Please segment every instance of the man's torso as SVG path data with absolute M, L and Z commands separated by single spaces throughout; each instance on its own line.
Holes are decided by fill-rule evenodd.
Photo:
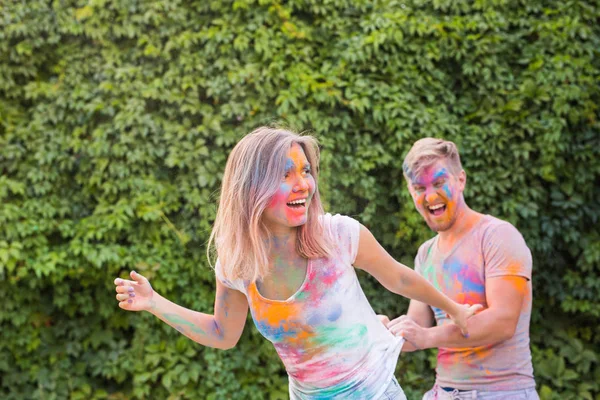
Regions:
M 521 276 L 528 280 L 524 299 L 514 336 L 506 341 L 490 346 L 457 349 L 453 348 L 440 348 L 438 353 L 437 368 L 437 385 L 461 389 L 496 390 L 521 389 L 535 386 L 529 344 L 529 325 L 532 301 L 531 290 L 531 255 L 524 241 L 516 229 L 510 224 L 490 216 L 484 216 L 473 228 L 457 241 L 453 248 L 443 252 L 438 249 L 439 235 L 422 245 L 417 256 L 416 270 L 439 290 L 457 302 L 464 304 L 481 304 L 487 308 L 486 289 L 486 279 L 508 276 Z M 442 310 L 432 307 L 437 325 L 444 325 L 451 322 Z

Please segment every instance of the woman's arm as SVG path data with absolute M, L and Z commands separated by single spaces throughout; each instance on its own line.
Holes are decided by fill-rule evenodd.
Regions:
M 482 305 L 462 305 L 455 302 L 433 287 L 428 281 L 411 269 L 393 259 L 377 241 L 369 230 L 361 224 L 358 251 L 354 266 L 364 270 L 377 279 L 387 289 L 395 293 L 430 305 L 445 310 L 465 336 L 467 332 L 467 319 L 481 309 Z
M 248 304 L 244 295 L 238 291 L 226 287 L 217 280 L 217 286 L 214 315 L 197 312 L 180 306 L 166 299 L 154 291 L 146 278 L 132 270 L 130 275 L 133 280 L 115 279 L 117 298 L 120 308 L 131 311 L 147 311 L 153 314 L 189 338 L 205 346 L 223 349 L 230 349 L 236 345 L 242 333 L 248 310 Z

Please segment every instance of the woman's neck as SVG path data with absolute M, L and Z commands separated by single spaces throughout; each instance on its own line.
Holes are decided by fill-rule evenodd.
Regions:
M 269 258 L 269 274 L 257 283 L 257 288 L 264 297 L 275 300 L 285 300 L 297 292 L 303 281 L 305 280 L 308 266 L 308 260 L 300 255 L 296 249 L 296 229 L 293 233 L 281 234 L 272 233 L 269 244 L 270 249 Z
M 273 232 L 269 242 L 270 248 L 270 253 L 269 255 L 271 260 L 279 259 L 287 260 L 285 259 L 292 260 L 298 258 L 296 247 L 297 230 L 296 228 L 283 232 Z

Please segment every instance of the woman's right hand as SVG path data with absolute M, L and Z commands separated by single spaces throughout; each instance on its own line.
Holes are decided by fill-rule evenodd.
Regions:
M 134 271 L 130 271 L 130 277 L 134 280 L 127 280 L 119 278 L 116 278 L 114 282 L 117 294 L 116 298 L 119 302 L 119 307 L 125 310 L 132 311 L 138 311 L 149 310 L 154 292 L 148 280 L 148 279 Z

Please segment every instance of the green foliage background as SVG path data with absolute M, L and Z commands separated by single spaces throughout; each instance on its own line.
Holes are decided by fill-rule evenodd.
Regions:
M 401 175 L 401 160 L 413 141 L 424 136 L 444 137 L 458 142 L 468 176 L 467 200 L 474 209 L 512 221 L 522 232 L 534 254 L 534 311 L 531 332 L 536 379 L 542 399 L 600 399 L 599 333 L 600 299 L 600 158 L 598 108 L 600 101 L 600 9 L 597 1 L 489 0 L 363 0 L 194 0 L 135 1 L 7 0 L 0 5 L 0 318 L 0 397 L 4 399 L 274 399 L 287 397 L 287 378 L 274 350 L 249 322 L 238 346 L 229 352 L 201 348 L 149 315 L 121 312 L 114 298 L 113 279 L 133 268 L 149 277 L 156 290 L 184 306 L 211 313 L 214 296 L 214 278 L 205 258 L 205 245 L 215 213 L 219 185 L 228 152 L 240 137 L 260 125 L 281 121 L 297 130 L 313 130 L 323 145 L 322 187 L 327 210 L 355 216 L 400 260 L 410 265 L 419 244 L 432 235 L 413 207 Z M 396 374 L 410 398 L 415 398 L 433 383 L 434 352 L 403 354 Z M 396 315 L 405 312 L 407 301 L 387 292 L 368 276 L 360 277 L 376 311 Z

